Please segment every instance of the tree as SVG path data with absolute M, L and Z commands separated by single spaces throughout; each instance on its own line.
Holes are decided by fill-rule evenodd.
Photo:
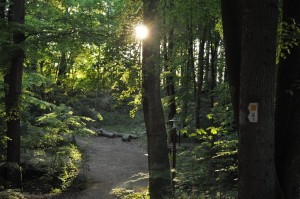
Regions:
M 224 39 L 225 51 L 226 57 L 225 55 L 227 69 L 228 73 L 228 77 L 230 88 L 231 97 L 233 108 L 236 127 L 239 122 L 239 97 L 240 77 L 241 57 L 242 23 L 242 1 L 238 0 L 230 0 L 232 1 L 221 0 L 221 5 L 223 28 L 223 33 Z
M 243 199 L 264 198 L 275 198 L 276 188 L 275 189 L 276 177 L 274 154 L 274 109 L 275 87 L 275 68 L 278 10 L 278 0 L 264 0 L 259 2 L 249 1 L 245 1 L 242 24 L 242 41 L 240 82 L 239 141 L 239 180 L 238 197 Z M 248 120 L 249 113 L 249 109 L 256 112 L 258 119 Z
M 144 24 L 149 28 L 150 36 L 144 40 L 142 66 L 143 78 L 142 82 L 143 92 L 143 110 L 145 123 L 146 127 L 148 146 L 149 183 L 149 187 L 150 197 L 154 199 L 159 198 L 167 197 L 171 187 L 170 172 L 170 168 L 168 156 L 167 137 L 163 111 L 160 94 L 160 41 L 159 18 L 158 0 L 144 0 Z
M 214 32 L 211 38 L 210 45 L 210 54 L 211 52 L 210 59 L 210 71 L 211 79 L 210 86 L 210 90 L 212 93 L 216 86 L 216 78 L 217 76 L 216 71 L 217 67 L 216 65 L 218 53 L 219 44 L 220 42 L 219 33 Z M 211 95 L 210 103 L 211 108 L 215 107 L 214 106 L 214 97 L 215 96 Z
M 174 48 L 174 28 L 172 23 L 171 26 L 166 34 L 165 32 L 164 43 L 164 69 L 167 73 L 166 78 L 166 84 L 165 88 L 167 93 L 167 95 L 169 98 L 168 107 L 169 111 L 168 118 L 170 120 L 174 118 L 176 114 L 176 110 L 175 89 L 175 76 L 176 76 L 173 64 L 172 65 L 172 60 Z M 174 9 L 174 1 L 169 2 L 165 0 L 164 3 L 164 24 L 167 30 L 166 21 L 166 11 Z M 172 127 L 172 123 L 170 122 L 169 124 L 171 128 Z
M 278 45 L 289 45 L 293 47 L 288 47 L 290 53 L 283 52 L 285 57 L 280 59 L 278 67 L 276 98 L 275 123 L 276 166 L 279 180 L 285 196 L 287 199 L 299 197 L 299 184 L 300 174 L 299 170 L 300 164 L 299 156 L 300 152 L 299 141 L 300 143 L 300 137 L 299 133 L 300 129 L 300 92 L 299 88 L 300 72 L 300 58 L 299 56 L 300 52 L 299 39 L 295 42 L 299 43 L 296 45 L 291 42 L 296 39 L 295 32 L 298 28 L 298 35 L 299 33 L 299 27 L 297 27 L 300 22 L 300 12 L 299 14 L 300 5 L 300 1 L 284 0 L 282 9 L 283 15 L 282 21 L 283 21 L 285 31 L 282 39 L 283 43 Z M 291 33 L 288 29 L 292 30 Z
M 17 169 L 12 170 L 11 172 L 7 172 L 7 178 L 12 181 L 12 187 L 20 187 L 21 183 L 20 170 L 18 167 L 20 163 L 20 149 L 21 127 L 20 119 L 21 115 L 21 101 L 22 79 L 23 69 L 24 55 L 24 51 L 21 46 L 25 39 L 25 35 L 22 29 L 21 25 L 24 24 L 25 10 L 25 0 L 16 0 L 11 3 L 13 4 L 9 7 L 11 15 L 7 17 L 11 23 L 15 23 L 14 26 L 21 26 L 13 31 L 13 47 L 10 66 L 7 71 L 4 78 L 5 86 L 5 105 L 6 109 L 7 129 L 6 133 L 8 138 L 7 145 L 7 162 L 17 164 Z
M 208 27 L 204 26 L 201 40 L 199 44 L 198 57 L 198 64 L 197 83 L 197 93 L 196 97 L 195 116 L 195 126 L 198 130 L 201 127 L 200 122 L 200 114 L 201 100 L 203 83 L 203 79 L 204 63 L 204 49 L 206 40 L 207 28 Z

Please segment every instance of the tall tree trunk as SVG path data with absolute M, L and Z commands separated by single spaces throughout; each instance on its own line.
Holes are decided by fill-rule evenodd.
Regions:
M 172 65 L 172 61 L 174 46 L 174 38 L 173 40 L 174 34 L 174 29 L 172 26 L 165 38 L 164 39 L 164 63 L 165 71 L 167 72 L 166 81 L 166 85 L 165 90 L 166 88 L 167 95 L 169 98 L 168 107 L 169 111 L 168 116 L 168 120 L 170 120 L 174 118 L 176 114 L 176 110 L 175 91 L 175 84 L 174 79 L 175 75 L 176 75 Z M 171 1 L 169 7 L 167 1 L 165 1 L 165 12 L 166 12 L 168 8 L 173 9 L 174 5 L 174 1 Z M 173 122 L 169 122 L 169 125 L 170 129 L 173 125 Z M 164 22 L 166 25 L 166 16 L 164 16 Z
M 168 106 L 169 110 L 168 119 L 170 120 L 174 118 L 176 113 L 176 109 L 175 92 L 175 84 L 174 80 L 175 72 L 173 68 L 172 67 L 172 60 L 174 44 L 173 39 L 174 29 L 172 28 L 169 33 L 168 38 L 167 56 L 165 58 L 165 69 L 168 73 L 167 78 L 166 76 L 166 81 L 167 87 L 166 85 L 167 94 L 169 98 L 169 101 Z
M 66 76 L 67 69 L 67 65 L 66 52 L 62 51 L 61 54 L 61 58 L 58 70 L 57 80 L 57 84 L 58 86 L 62 85 L 63 81 L 63 80 Z
M 276 137 L 275 141 L 276 151 L 276 164 L 278 176 L 281 186 L 283 189 L 286 199 L 295 199 L 300 197 L 300 170 L 299 172 L 300 164 L 300 133 L 300 90 L 295 87 L 300 84 L 296 82 L 300 80 L 300 46 L 294 46 L 291 50 L 290 48 L 291 53 L 286 53 L 286 59 L 281 59 L 278 67 L 277 86 L 275 125 L 275 133 Z M 300 1 L 284 0 L 283 3 L 283 22 L 291 24 L 293 19 L 299 26 L 300 20 Z M 283 42 L 287 42 L 287 38 L 283 38 Z
M 207 92 L 209 91 L 209 84 L 210 78 L 209 80 L 210 68 L 210 45 L 209 45 L 211 38 L 211 34 L 210 36 L 211 32 L 210 25 L 208 25 L 209 29 L 208 30 L 208 38 L 206 47 L 205 52 L 205 63 L 204 72 L 205 70 L 204 77 L 204 91 Z
M 195 126 L 198 130 L 201 127 L 200 122 L 200 112 L 201 102 L 202 90 L 203 82 L 204 58 L 204 50 L 206 38 L 207 31 L 207 27 L 205 26 L 203 31 L 201 41 L 200 41 L 198 53 L 199 53 L 198 58 L 198 65 L 197 84 L 197 93 L 196 98 L 195 117 Z
M 150 198 L 154 199 L 168 197 L 171 189 L 170 167 L 168 155 L 167 138 L 165 123 L 160 94 L 160 35 L 158 20 L 158 6 L 159 0 L 144 0 L 144 24 L 150 29 L 151 35 L 144 40 L 143 51 L 142 69 L 143 73 L 143 80 L 142 84 L 143 88 L 143 110 L 147 134 L 148 150 L 149 180 L 149 186 Z
M 194 49 L 194 40 L 193 29 L 192 22 L 189 22 L 188 29 L 188 60 L 187 65 L 188 63 L 187 69 L 189 74 L 188 75 L 189 85 L 190 83 L 193 89 L 193 96 L 195 100 L 196 98 L 196 83 L 195 66 Z
M 38 71 L 39 71 L 41 75 L 44 75 L 44 68 L 45 60 L 44 62 L 43 60 L 39 62 L 39 67 Z M 45 100 L 45 86 L 43 83 L 40 87 L 40 91 L 41 99 Z
M 227 72 L 230 89 L 232 103 L 234 112 L 235 124 L 238 125 L 239 121 L 239 97 L 240 77 L 241 57 L 242 23 L 242 0 L 221 0 L 221 6 L 223 27 L 224 43 L 225 48 Z
M 211 59 L 210 63 L 211 73 L 211 81 L 210 88 L 211 92 L 214 90 L 216 86 L 216 73 L 217 65 L 216 67 L 217 58 L 219 43 L 220 39 L 219 38 L 218 33 L 214 33 L 214 37 L 212 41 L 211 42 L 210 49 L 211 47 L 210 53 L 211 51 Z M 210 107 L 213 108 L 214 104 L 214 97 L 213 93 L 212 93 L 211 93 L 210 100 Z
M 15 45 L 11 58 L 11 64 L 4 78 L 5 84 L 5 101 L 7 124 L 7 129 L 6 134 L 9 139 L 7 142 L 7 162 L 15 164 L 19 167 L 20 159 L 20 148 L 21 126 L 20 119 L 21 121 L 21 97 L 22 79 L 24 56 L 24 51 L 20 45 L 25 39 L 24 31 L 14 31 L 13 34 L 13 41 Z M 24 24 L 25 6 L 25 0 L 15 0 L 12 2 L 11 11 L 12 15 L 8 17 L 12 23 Z M 7 173 L 7 179 L 12 182 L 12 187 L 16 187 L 16 188 L 21 186 L 20 169 L 16 168 Z
M 181 67 L 181 89 L 180 87 L 181 93 L 181 114 L 182 126 L 183 128 L 187 127 L 188 124 L 187 123 L 188 110 L 190 95 L 189 96 L 190 86 L 189 87 L 190 79 L 190 71 L 188 62 L 188 58 L 185 49 L 181 56 L 183 57 L 183 59 Z M 185 133 L 184 136 L 186 136 Z
M 225 81 L 225 71 L 224 73 L 225 66 L 222 64 L 225 63 L 225 56 L 224 49 L 224 45 L 222 41 L 223 40 L 220 40 L 219 49 L 220 49 L 219 54 L 219 59 L 217 60 L 220 60 L 220 64 L 217 65 L 217 69 L 218 73 L 217 78 L 218 76 L 218 82 L 221 83 Z
M 274 154 L 274 108 L 275 86 L 275 73 L 276 43 L 278 12 L 278 0 L 263 0 L 259 1 L 245 1 L 243 20 L 242 39 L 242 55 L 241 68 L 240 91 L 240 119 L 239 124 L 240 128 L 239 135 L 239 167 L 238 198 L 245 199 L 252 199 L 275 198 L 276 188 L 275 189 L 276 178 Z M 251 116 L 252 120 L 248 120 L 249 108 L 254 112 Z M 257 123 L 255 121 L 255 110 L 257 110 Z M 254 104 L 250 107 L 250 103 L 257 103 L 258 107 Z
M 181 68 L 182 86 L 181 84 L 182 96 L 182 103 L 181 107 L 182 111 L 181 118 L 182 116 L 182 126 L 183 128 L 187 127 L 188 123 L 188 119 L 187 121 L 189 111 L 190 101 L 195 101 L 196 97 L 196 82 L 195 78 L 196 78 L 195 72 L 194 49 L 193 42 L 194 42 L 192 17 L 192 12 L 190 17 L 189 15 L 186 21 L 187 23 L 187 41 L 185 42 L 186 52 L 184 55 L 186 59 L 184 63 L 182 64 Z M 186 137 L 186 133 L 182 136 Z

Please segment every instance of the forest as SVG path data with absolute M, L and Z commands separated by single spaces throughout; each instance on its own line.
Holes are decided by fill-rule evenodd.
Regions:
M 94 153 L 110 157 L 112 162 L 116 162 L 114 150 L 120 153 L 129 147 L 141 145 L 134 150 L 145 151 L 147 170 L 147 185 L 137 190 L 113 187 L 109 196 L 88 197 L 100 199 L 170 199 L 203 199 L 207 198 L 230 199 L 300 199 L 300 111 L 300 1 L 285 0 L 102 0 L 0 0 L 0 199 L 80 198 L 81 191 L 88 188 L 90 182 L 86 175 L 90 161 L 94 161 L 94 154 L 83 148 L 82 142 L 99 147 Z M 69 195 L 73 192 L 77 192 L 77 197 Z M 111 142 L 116 148 L 111 151 Z M 98 170 L 107 171 L 99 166 Z M 101 190 L 107 189 L 104 185 Z

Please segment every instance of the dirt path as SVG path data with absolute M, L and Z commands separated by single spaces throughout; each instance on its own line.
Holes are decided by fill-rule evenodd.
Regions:
M 147 186 L 147 162 L 147 158 L 145 150 L 141 146 L 140 141 L 136 140 L 132 140 L 131 142 L 122 142 L 122 140 L 118 138 L 93 137 L 92 142 L 86 145 L 84 141 L 79 141 L 79 145 L 85 149 L 88 155 L 88 161 L 89 171 L 87 172 L 88 182 L 87 189 L 64 197 L 64 198 L 81 199 L 115 199 L 111 194 L 112 189 L 118 188 L 122 188 L 138 190 Z

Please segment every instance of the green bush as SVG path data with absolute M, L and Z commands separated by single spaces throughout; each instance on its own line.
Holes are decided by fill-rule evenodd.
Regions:
M 28 150 L 26 154 L 27 158 L 23 165 L 24 173 L 24 189 L 31 192 L 42 193 L 47 193 L 59 190 L 64 190 L 70 187 L 78 175 L 80 170 L 83 165 L 83 159 L 81 153 L 75 145 L 69 144 L 70 145 L 60 146 L 60 147 L 43 150 L 39 149 L 32 150 Z
M 230 102 L 229 88 L 227 84 L 220 84 L 215 89 L 212 94 L 218 97 L 208 117 L 213 125 L 205 129 L 196 129 L 192 134 L 191 132 L 189 137 L 196 138 L 197 142 L 191 147 L 186 150 L 179 151 L 178 156 L 178 166 L 176 178 L 177 194 L 178 198 L 235 198 L 237 185 L 237 147 L 238 141 L 237 134 L 234 130 L 233 112 Z
M 133 190 L 129 190 L 122 188 L 116 188 L 118 189 L 113 189 L 113 194 L 115 195 L 116 199 L 150 199 L 150 197 L 149 195 L 148 190 L 140 191 L 141 192 L 136 192 Z
M 24 199 L 24 197 L 22 193 L 18 190 L 7 189 L 7 190 L 0 192 L 0 198 L 3 199 Z

